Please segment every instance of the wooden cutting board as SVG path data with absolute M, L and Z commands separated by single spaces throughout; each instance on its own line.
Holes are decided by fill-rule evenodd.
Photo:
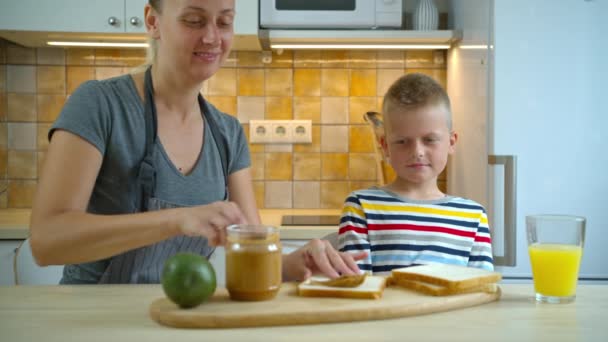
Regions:
M 386 287 L 382 299 L 352 299 L 297 297 L 295 283 L 284 283 L 276 298 L 270 301 L 254 302 L 243 302 L 231 301 L 225 289 L 218 289 L 210 300 L 192 309 L 181 309 L 166 298 L 157 299 L 150 305 L 150 316 L 157 322 L 164 325 L 181 328 L 224 328 L 297 325 L 376 320 L 420 315 L 470 307 L 499 300 L 500 289 L 495 293 L 477 293 L 437 297 L 417 293 L 413 291 L 396 287 Z

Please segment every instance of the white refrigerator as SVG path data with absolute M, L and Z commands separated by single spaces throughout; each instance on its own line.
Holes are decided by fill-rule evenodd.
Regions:
M 485 205 L 490 218 L 496 267 L 506 280 L 527 281 L 532 279 L 525 232 L 525 215 L 545 213 L 581 215 L 587 218 L 586 233 L 579 280 L 586 282 L 608 282 L 608 60 L 608 1 L 594 0 L 571 0 L 565 1 L 543 0 L 451 0 L 450 5 L 451 24 L 462 32 L 463 39 L 448 52 L 448 92 L 451 96 L 455 130 L 460 134 L 455 153 L 449 160 L 448 192 L 474 199 Z

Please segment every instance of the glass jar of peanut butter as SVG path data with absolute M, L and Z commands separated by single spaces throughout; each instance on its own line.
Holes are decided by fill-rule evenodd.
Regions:
M 273 299 L 280 289 L 282 278 L 282 270 L 281 265 L 282 255 L 278 229 L 274 227 L 261 225 L 249 225 L 239 224 L 228 226 L 227 231 L 226 260 L 226 287 L 232 300 L 245 301 L 260 301 Z

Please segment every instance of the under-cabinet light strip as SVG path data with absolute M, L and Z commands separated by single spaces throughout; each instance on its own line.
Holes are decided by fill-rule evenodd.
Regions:
M 131 47 L 136 48 L 144 48 L 148 47 L 148 44 L 144 42 L 140 43 L 130 42 L 132 43 L 124 42 L 100 42 L 66 41 L 48 41 L 47 44 L 53 46 L 60 46 L 83 47 L 122 47 L 127 48 Z
M 451 45 L 443 44 L 271 44 L 271 48 L 276 49 L 449 49 Z

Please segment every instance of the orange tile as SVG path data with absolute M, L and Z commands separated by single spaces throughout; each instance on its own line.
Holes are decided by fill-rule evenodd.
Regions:
M 291 154 L 293 151 L 293 145 L 291 144 L 266 144 L 264 145 L 265 149 L 265 153 L 287 153 Z
M 109 49 L 106 48 L 102 49 L 95 49 L 95 66 L 127 66 L 127 64 L 122 57 L 122 49 Z
M 349 181 L 325 181 L 321 183 L 321 199 L 320 208 L 327 209 L 340 209 L 343 205 L 345 200 L 350 192 Z
M 434 61 L 434 50 L 407 50 L 405 54 L 405 68 L 418 68 L 433 67 L 437 66 Z
M 7 102 L 6 95 L 4 92 L 0 92 L 0 122 L 2 122 L 6 121 L 7 117 L 6 110 L 6 106 Z
M 2 147 L 6 148 L 9 146 L 8 137 L 8 124 L 3 122 L 0 122 L 0 147 Z
M 278 97 L 280 96 L 267 96 L 265 101 L 266 109 L 266 119 L 271 120 L 289 120 L 293 119 L 293 112 L 292 97 L 286 96 Z
M 322 125 L 321 128 L 321 152 L 348 152 L 348 125 Z
M 135 49 L 129 48 L 121 50 L 121 58 L 125 66 L 132 67 L 136 67 L 142 65 L 146 62 L 146 57 L 147 53 L 146 49 Z
M 93 49 L 75 48 L 71 48 L 66 50 L 66 61 L 67 65 L 95 65 L 95 53 Z
M 65 65 L 66 60 L 65 55 L 65 50 L 62 48 L 36 48 L 37 65 Z
M 6 90 L 6 67 L 4 64 L 0 64 L 0 93 L 4 93 Z
M 405 60 L 403 51 L 395 50 L 381 50 L 377 52 L 377 67 L 380 69 L 386 68 L 391 69 L 405 69 Z
M 349 68 L 376 68 L 377 51 L 361 50 L 350 50 L 350 57 Z
M 360 126 L 350 126 L 349 143 L 349 152 L 374 153 L 374 138 L 373 133 L 371 127 L 364 125 Z
M 321 97 L 321 120 L 322 124 L 348 124 L 349 113 L 348 110 L 348 97 Z
M 265 208 L 264 197 L 265 199 L 265 185 L 263 181 L 254 181 L 253 184 L 254 192 L 256 203 L 258 209 L 262 209 Z
M 348 68 L 349 54 L 348 50 L 321 50 L 321 68 Z
M 38 122 L 54 122 L 59 115 L 63 106 L 64 106 L 66 99 L 66 95 L 52 94 L 41 94 L 37 96 L 37 104 Z
M 37 166 L 36 151 L 24 151 L 8 150 L 8 179 L 33 179 L 37 178 Z
M 8 208 L 8 192 L 7 190 L 8 186 L 8 182 L 4 180 L 0 181 L 0 209 L 4 209 Z
M 261 52 L 257 51 L 237 51 L 237 66 L 242 67 L 264 67 L 262 60 Z
M 294 59 L 293 55 L 293 51 L 289 50 L 285 50 L 280 54 L 279 55 L 276 51 L 272 51 L 272 59 L 271 63 L 266 66 L 269 68 L 293 68 Z
M 264 208 L 291 208 L 293 199 L 293 185 L 291 181 L 270 181 L 265 183 L 265 199 Z
M 377 179 L 377 175 L 376 158 L 374 154 L 370 153 L 349 153 L 349 180 L 359 180 L 374 181 Z
M 67 66 L 67 93 L 72 94 L 76 89 L 79 86 L 86 81 L 95 79 L 95 71 L 94 67 L 88 66 Z
M 222 67 L 227 67 L 225 68 L 232 67 L 237 67 L 237 51 L 231 51 L 227 57 L 222 64 Z
M 391 85 L 398 79 L 405 74 L 403 69 L 380 69 L 377 73 L 377 87 L 376 94 L 379 96 L 384 96 L 387 92 Z
M 265 80 L 264 69 L 252 69 L 238 68 L 238 95 L 243 96 L 264 96 L 264 86 Z
M 350 90 L 350 96 L 376 96 L 376 74 L 377 74 L 375 69 L 351 69 Z
M 25 47 L 15 44 L 9 43 L 7 47 L 6 54 L 7 64 L 21 64 L 36 65 L 36 49 L 32 48 Z
M 37 181 L 33 180 L 10 180 L 8 187 L 8 208 L 31 208 L 36 188 Z
M 251 153 L 251 163 L 252 163 L 251 167 L 252 179 L 255 180 L 264 180 L 265 160 L 265 154 L 263 153 Z
M 8 171 L 8 149 L 4 146 L 0 146 L 0 178 L 5 179 L 7 175 Z M 0 188 L 0 190 L 2 189 L 4 188 Z
M 209 95 L 228 96 L 237 96 L 237 68 L 221 68 L 206 82 L 208 87 L 207 92 Z
M 14 122 L 32 122 L 36 121 L 37 114 L 36 113 L 36 98 L 35 94 L 15 93 L 7 93 L 7 116 L 9 121 Z
M 447 89 L 447 70 L 445 69 L 418 69 L 414 68 L 412 69 L 407 69 L 407 73 L 421 73 L 429 76 L 441 84 L 444 89 Z
M 283 68 L 281 69 L 265 69 L 265 92 L 266 96 L 291 96 L 293 92 L 293 69 L 288 69 Z
M 66 70 L 65 66 L 37 66 L 37 92 L 42 93 L 63 94 L 66 90 Z
M 37 128 L 37 149 L 40 151 L 46 151 L 48 147 L 49 142 L 48 141 L 48 134 L 50 129 L 52 125 L 51 123 L 38 123 Z
M 346 69 L 321 69 L 321 96 L 348 96 L 349 92 L 349 71 Z
M 378 110 L 376 98 L 372 97 L 349 97 L 349 124 L 366 124 L 366 121 L 364 119 L 364 114 L 369 111 L 376 111 Z
M 321 172 L 321 157 L 320 153 L 294 153 L 294 180 L 320 180 Z
M 321 153 L 321 180 L 347 180 L 348 178 L 349 162 L 348 153 Z
M 302 208 L 315 209 L 320 207 L 320 182 L 306 181 L 302 181 L 298 182 L 293 182 L 293 208 Z
M 319 68 L 320 64 L 321 54 L 319 50 L 294 50 L 294 68 Z
M 294 96 L 320 96 L 321 76 L 320 69 L 295 69 L 294 72 Z
M 265 180 L 292 180 L 292 153 L 285 153 L 277 152 L 275 153 L 266 153 L 265 158 Z
M 312 125 L 312 143 L 306 144 L 293 144 L 293 148 L 294 152 L 320 152 L 321 140 L 321 127 L 318 125 Z
M 321 97 L 293 97 L 294 107 L 294 119 L 301 120 L 310 120 L 314 124 L 320 123 L 321 113 Z
M 6 64 L 6 54 L 7 44 L 5 40 L 1 40 L 3 41 L 0 41 L 0 64 Z
M 213 104 L 216 108 L 225 113 L 236 117 L 237 113 L 237 96 L 207 96 L 206 99 L 209 103 Z

